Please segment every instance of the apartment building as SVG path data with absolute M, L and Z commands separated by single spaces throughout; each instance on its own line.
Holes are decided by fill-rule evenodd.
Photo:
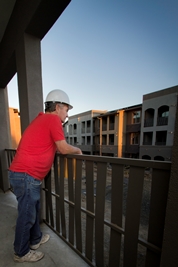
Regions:
M 148 94 L 143 95 L 143 99 L 142 104 L 127 107 L 111 111 L 103 110 L 92 110 L 71 116 L 64 125 L 64 130 L 67 142 L 73 145 L 80 147 L 84 154 L 118 157 L 137 158 L 157 160 L 167 161 L 171 160 L 175 126 L 176 110 L 178 95 L 178 85 Z M 12 148 L 17 148 L 19 142 L 21 137 L 20 116 L 18 109 L 13 108 L 9 108 L 10 123 Z
M 140 129 L 141 121 L 141 105 L 134 105 L 136 106 L 126 107 L 127 108 L 106 112 L 108 111 L 98 111 L 92 110 L 69 117 L 69 121 L 64 124 L 64 130 L 67 142 L 73 145 L 80 147 L 84 154 L 107 156 L 118 157 L 127 157 L 138 158 L 139 154 Z
M 93 134 L 94 143 L 93 154 L 105 156 L 120 157 L 127 157 L 138 158 L 139 152 L 140 128 L 141 120 L 140 122 L 141 116 L 141 104 L 133 106 L 108 112 L 99 116 L 94 118 L 93 121 L 95 126 L 94 128 L 95 130 Z
M 84 155 L 85 154 L 93 154 L 93 117 L 98 116 L 105 113 L 107 111 L 105 110 L 91 110 L 86 112 L 85 112 L 69 117 L 69 120 L 63 125 L 66 139 L 66 141 L 72 145 L 80 147 Z
M 170 161 L 171 159 L 172 148 L 173 144 L 175 123 L 178 91 L 178 86 L 174 86 L 166 89 L 154 92 L 149 94 L 143 95 L 142 114 L 141 130 L 140 149 L 140 158 L 145 159 L 159 160 L 166 161 Z
M 66 138 L 68 142 L 81 148 L 84 154 L 88 154 L 105 156 L 135 158 L 150 159 L 155 160 L 170 161 L 173 143 L 177 100 L 178 90 L 178 86 L 172 87 L 144 95 L 142 104 L 140 104 L 112 111 L 96 111 L 92 110 L 69 117 L 68 123 L 64 125 Z
M 124 137 L 122 145 L 123 146 L 123 150 L 122 157 L 133 158 L 139 158 L 140 139 L 141 129 L 142 108 L 142 106 L 140 103 L 139 105 L 131 106 L 127 108 L 124 109 L 124 126 L 125 124 L 123 135 L 124 133 Z

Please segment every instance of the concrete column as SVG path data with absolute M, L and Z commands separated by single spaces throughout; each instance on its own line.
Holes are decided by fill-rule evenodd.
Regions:
M 30 123 L 38 114 L 41 111 L 43 111 L 43 97 L 42 84 L 41 61 L 41 44 L 40 39 L 25 33 L 23 37 L 19 43 L 16 50 L 16 57 L 17 73 L 18 83 L 19 101 L 20 107 L 21 129 L 22 134 L 26 128 Z M 42 221 L 43 215 L 44 205 L 45 201 L 44 200 L 44 195 L 41 191 L 41 212 L 40 221 Z
M 11 148 L 11 142 L 10 129 L 9 114 L 8 97 L 7 92 L 7 88 L 1 89 L 0 87 L 0 131 L 1 135 L 0 142 L 0 187 L 3 191 L 7 191 L 9 187 L 8 176 L 7 167 L 6 163 L 7 163 L 5 156 L 5 149 Z
M 118 119 L 119 117 L 118 128 L 118 138 L 117 136 L 118 140 L 118 155 L 116 156 L 121 157 L 122 157 L 123 153 L 122 148 L 123 150 L 123 136 L 124 128 L 123 130 L 124 120 L 124 112 L 122 109 L 120 112 L 119 110 L 119 115 Z
M 42 85 L 41 62 L 41 52 L 40 39 L 37 38 L 28 34 L 24 34 L 23 38 L 22 38 L 17 47 L 16 52 L 17 75 L 18 79 L 19 105 L 20 104 L 21 128 L 22 133 L 33 119 L 37 116 L 40 111 L 43 111 L 43 100 Z
M 169 191 L 167 208 L 165 222 L 165 229 L 163 243 L 161 262 L 161 267 L 166 267 L 170 266 L 171 267 L 178 266 L 178 254 L 177 250 L 178 246 L 178 104 L 177 106 L 176 119 L 175 124 L 175 128 L 174 141 L 172 155 L 172 162 L 171 173 Z
M 158 110 L 159 109 L 155 108 L 154 117 L 154 123 L 153 128 L 154 126 L 153 130 L 154 128 L 153 133 L 152 146 L 155 146 L 156 138 L 156 134 L 157 124 Z M 153 158 L 152 159 L 153 161 Z

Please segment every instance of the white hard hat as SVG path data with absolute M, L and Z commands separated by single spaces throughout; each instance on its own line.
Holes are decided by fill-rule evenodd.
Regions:
M 59 89 L 55 89 L 48 93 L 48 95 L 47 95 L 45 103 L 50 102 L 56 103 L 55 102 L 59 103 L 63 103 L 68 105 L 70 110 L 71 109 L 74 107 L 71 105 L 70 106 L 70 101 L 68 95 L 63 91 Z

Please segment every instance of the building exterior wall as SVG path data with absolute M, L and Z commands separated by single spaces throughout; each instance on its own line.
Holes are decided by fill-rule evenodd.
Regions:
M 141 124 L 142 108 L 142 104 L 130 107 L 129 107 L 125 109 L 125 132 L 124 130 L 125 139 L 123 149 L 123 157 L 132 158 L 138 158 L 139 156 L 139 152 L 140 136 Z
M 10 126 L 11 140 L 12 148 L 15 149 L 16 149 L 19 143 L 21 137 L 21 133 L 20 118 L 19 114 L 18 109 L 12 108 L 10 106 L 9 110 Z
M 163 160 L 170 161 L 172 156 L 172 149 L 174 137 L 176 110 L 177 102 L 178 86 L 174 86 L 176 87 L 166 89 L 150 94 L 143 96 L 142 113 L 143 114 L 142 119 L 141 128 L 140 151 L 140 158 L 143 158 L 147 156 L 151 159 L 155 159 L 155 157 L 163 157 Z M 160 119 L 166 120 L 163 125 L 159 124 L 159 108 L 168 108 L 168 118 L 164 117 Z M 152 109 L 153 114 L 153 120 L 151 125 L 146 124 L 145 121 L 146 113 L 148 109 Z M 157 136 L 158 134 L 163 136 L 165 133 L 165 144 L 158 143 Z M 150 136 L 149 144 L 147 144 L 143 141 L 147 134 Z
M 68 137 L 67 135 L 68 142 L 72 145 L 78 146 L 83 152 L 85 154 L 93 154 L 93 134 L 94 130 L 93 123 L 93 117 L 98 116 L 107 111 L 99 110 L 92 110 L 85 112 L 69 117 L 68 122 L 68 126 L 67 125 L 64 127 L 68 127 Z M 66 130 L 63 131 L 66 132 Z

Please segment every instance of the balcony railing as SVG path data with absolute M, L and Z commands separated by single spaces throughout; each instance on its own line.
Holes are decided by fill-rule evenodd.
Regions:
M 165 220 L 165 214 L 167 202 L 169 182 L 171 163 L 154 161 L 106 157 L 79 155 L 71 155 L 63 156 L 57 153 L 51 171 L 44 180 L 45 210 L 44 222 L 91 266 L 122 266 L 126 267 L 145 266 L 159 266 L 160 262 Z M 7 154 L 7 160 L 9 165 L 14 155 L 14 150 L 6 150 Z
M 127 134 L 129 132 L 140 132 L 141 126 L 141 124 L 139 123 L 135 124 L 126 125 L 126 130 Z
M 166 141 L 159 142 L 157 141 L 156 140 L 155 145 L 160 146 L 166 146 Z
M 168 125 L 168 117 L 158 117 L 157 120 L 157 126 Z
M 127 144 L 125 150 L 126 153 L 132 153 L 136 154 L 139 153 L 139 145 L 133 145 Z
M 144 127 L 152 127 L 154 123 L 154 118 L 148 118 L 144 120 Z

